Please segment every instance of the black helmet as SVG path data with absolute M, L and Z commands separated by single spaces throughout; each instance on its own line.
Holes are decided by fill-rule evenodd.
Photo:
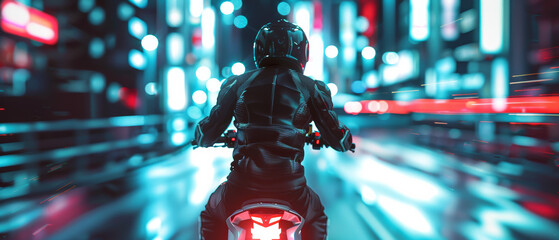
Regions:
M 306 35 L 300 27 L 283 19 L 281 19 L 275 22 L 270 22 L 262 27 L 257 34 L 254 44 L 254 58 L 256 65 L 258 68 L 271 65 L 286 64 L 302 72 L 303 71 L 308 60 L 309 50 L 308 41 Z

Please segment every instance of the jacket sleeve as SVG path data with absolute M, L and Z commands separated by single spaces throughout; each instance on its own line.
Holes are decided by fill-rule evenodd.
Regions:
M 236 77 L 230 77 L 222 85 L 218 95 L 216 105 L 211 110 L 209 115 L 198 123 L 195 129 L 195 143 L 202 147 L 209 147 L 213 145 L 217 139 L 227 128 L 231 122 L 233 117 L 234 107 L 236 103 L 236 92 L 235 90 L 237 81 Z
M 311 108 L 310 108 L 313 120 L 321 134 L 324 141 L 331 147 L 338 151 L 346 151 L 350 150 L 352 143 L 352 136 L 348 128 L 343 123 L 339 122 L 337 114 L 333 110 L 332 100 L 330 91 L 322 81 L 314 81 L 314 89 L 310 91 L 311 103 Z

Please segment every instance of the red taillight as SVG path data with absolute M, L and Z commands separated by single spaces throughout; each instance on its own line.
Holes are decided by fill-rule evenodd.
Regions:
M 234 138 L 231 139 L 232 143 L 233 142 L 237 140 Z
M 253 221 L 251 231 L 251 235 L 252 239 L 257 240 L 280 240 L 281 238 L 282 229 L 279 226 L 279 222 L 283 216 L 278 216 L 272 217 L 267 215 L 262 217 L 250 216 Z

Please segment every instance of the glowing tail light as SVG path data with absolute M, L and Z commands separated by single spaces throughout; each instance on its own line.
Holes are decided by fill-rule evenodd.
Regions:
M 259 203 L 245 206 L 240 210 L 233 214 L 228 218 L 227 223 L 229 229 L 230 239 L 239 240 L 290 240 L 299 239 L 303 221 L 302 217 L 288 208 L 282 205 L 271 204 L 267 203 Z
M 6 32 L 19 36 L 31 39 L 43 43 L 52 45 L 56 43 L 58 39 L 58 23 L 56 18 L 50 15 L 33 8 L 28 7 L 20 3 L 11 0 L 9 1 L 4 1 L 1 6 L 1 28 Z

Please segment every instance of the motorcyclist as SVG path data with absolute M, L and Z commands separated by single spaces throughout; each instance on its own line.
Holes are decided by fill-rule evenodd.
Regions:
M 339 151 L 349 151 L 353 141 L 349 129 L 339 122 L 333 108 L 330 91 L 322 81 L 316 81 L 304 75 L 303 71 L 308 60 L 309 46 L 304 31 L 298 26 L 283 19 L 265 25 L 259 30 L 254 43 L 254 58 L 257 69 L 238 76 L 229 77 L 222 85 L 215 105 L 208 116 L 199 122 L 195 130 L 195 143 L 202 147 L 210 147 L 226 129 L 234 116 L 234 124 L 238 132 L 228 180 L 219 186 L 212 195 L 201 214 L 200 238 L 210 240 L 227 239 L 226 219 L 246 201 L 255 198 L 270 198 L 279 199 L 290 203 L 292 208 L 303 216 L 305 221 L 302 231 L 302 239 L 325 239 L 327 218 L 318 196 L 307 186 L 302 162 L 304 154 L 305 137 L 309 123 L 313 121 L 322 135 L 323 140 L 331 147 Z

